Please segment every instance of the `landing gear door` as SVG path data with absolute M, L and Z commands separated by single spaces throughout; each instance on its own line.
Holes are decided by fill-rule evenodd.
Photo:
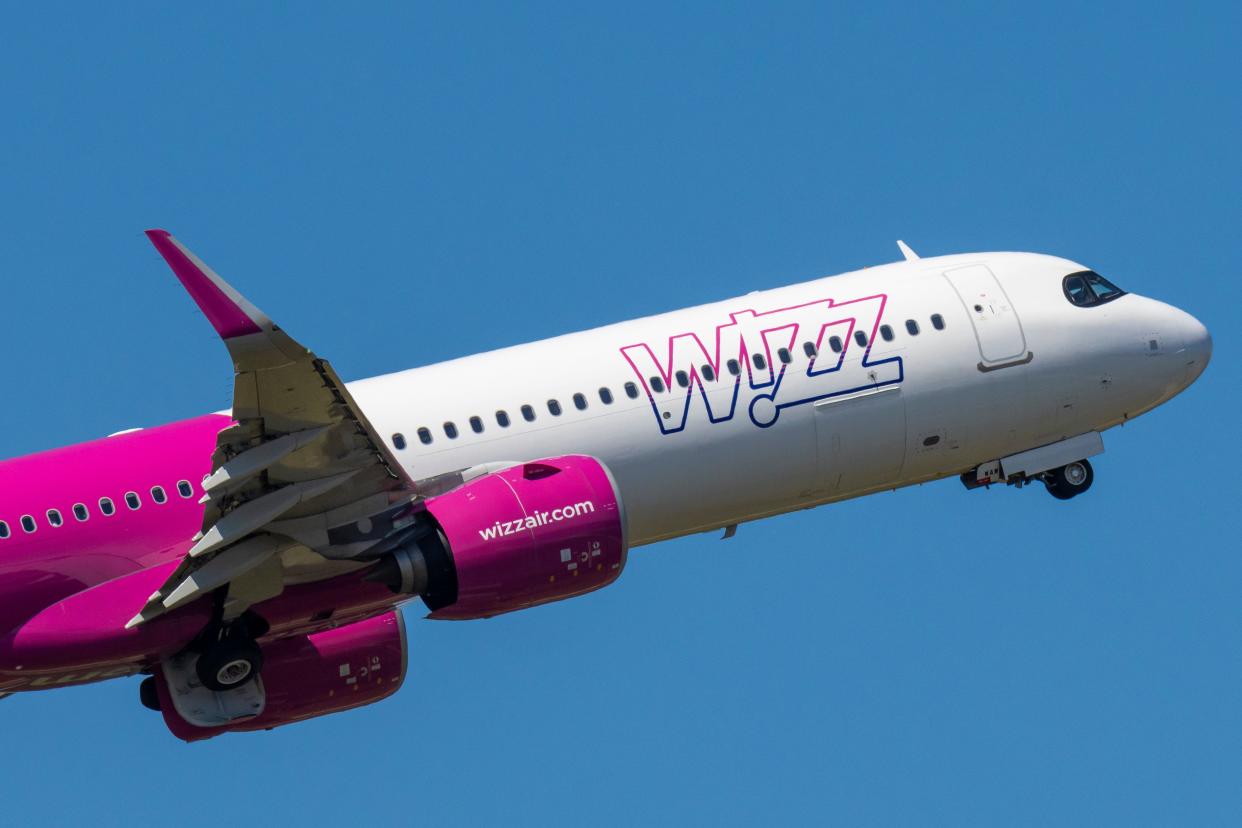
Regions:
M 1017 313 L 994 274 L 984 265 L 973 265 L 945 271 L 944 275 L 958 295 L 973 325 L 981 358 L 978 368 L 983 372 L 1030 362 L 1033 355 L 1028 351 L 1023 330 Z

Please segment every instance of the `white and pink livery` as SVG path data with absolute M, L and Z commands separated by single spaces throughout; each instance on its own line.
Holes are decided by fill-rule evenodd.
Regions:
M 0 693 L 32 691 L 146 672 L 141 695 L 183 740 L 272 727 L 370 703 L 396 692 L 405 674 L 406 648 L 399 607 L 420 598 L 437 620 L 482 618 L 582 594 L 614 582 L 634 547 L 759 518 L 945 477 L 959 476 L 968 487 L 1039 482 L 1063 500 L 1087 491 L 1104 432 L 1169 400 L 1200 376 L 1211 356 L 1211 336 L 1194 317 L 1161 302 L 1129 294 L 1080 264 L 1040 254 L 990 253 L 920 259 L 903 245 L 904 261 L 345 385 L 327 362 L 302 347 L 164 230 L 147 234 L 225 343 L 236 370 L 232 410 L 0 463 Z

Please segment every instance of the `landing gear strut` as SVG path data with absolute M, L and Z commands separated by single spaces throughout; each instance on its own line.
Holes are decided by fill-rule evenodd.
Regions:
M 1083 459 L 1049 471 L 1044 476 L 1044 482 L 1048 492 L 1056 498 L 1063 500 L 1068 500 L 1088 490 L 1092 484 L 1094 475 L 1092 467 L 1088 460 Z
M 255 639 L 267 632 L 268 626 L 264 620 L 252 612 L 247 612 L 229 622 L 224 621 L 224 608 L 227 592 L 227 587 L 216 591 L 213 600 L 212 620 L 192 647 L 200 653 L 195 668 L 199 680 L 206 689 L 218 692 L 231 690 L 242 686 L 256 678 L 262 669 L 263 655 Z

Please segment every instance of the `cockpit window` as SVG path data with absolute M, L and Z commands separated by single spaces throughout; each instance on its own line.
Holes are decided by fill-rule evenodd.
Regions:
M 1076 306 L 1089 307 L 1103 304 L 1125 295 L 1125 292 L 1094 271 L 1082 271 L 1067 275 L 1063 281 L 1063 290 L 1068 300 Z

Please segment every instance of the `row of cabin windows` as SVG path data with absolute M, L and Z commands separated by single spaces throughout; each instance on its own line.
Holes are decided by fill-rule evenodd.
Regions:
M 508 412 L 502 409 L 495 412 L 496 424 L 502 428 L 507 428 L 513 423 Z M 519 409 L 522 419 L 528 422 L 534 422 L 537 416 L 535 408 L 529 404 L 524 404 Z M 605 405 L 611 405 L 615 400 L 613 393 L 608 387 L 600 387 L 597 392 L 600 401 Z M 571 399 L 576 410 L 587 410 L 589 403 L 587 397 L 581 393 L 575 393 Z M 483 433 L 485 426 L 483 419 L 477 416 L 471 416 L 467 422 L 474 433 Z M 420 442 L 424 444 L 430 444 L 434 438 L 430 428 L 420 427 L 416 433 Z M 563 412 L 561 404 L 557 399 L 549 399 L 546 404 L 549 413 L 553 416 L 561 416 Z M 460 435 L 457 427 L 452 421 L 443 423 L 444 435 L 450 439 L 455 439 Z M 626 382 L 623 387 L 626 396 L 632 399 L 638 398 L 640 394 L 638 386 L 632 382 Z M 407 443 L 403 433 L 393 433 L 392 440 L 394 447 L 400 450 L 406 448 Z
M 75 503 L 70 511 L 77 522 L 86 522 L 92 516 L 86 503 Z M 59 509 L 47 509 L 45 514 L 48 525 L 54 528 L 64 526 L 65 520 Z M 116 512 L 116 506 L 111 498 L 101 497 L 98 501 L 99 512 L 104 516 L 113 516 Z M 131 491 L 124 494 L 124 502 L 131 511 L 140 509 L 142 503 L 138 492 Z M 20 516 L 19 523 L 22 530 L 28 534 L 35 532 L 38 526 L 34 517 L 30 515 Z M 157 504 L 165 504 L 168 500 L 168 496 L 163 486 L 155 486 L 150 489 L 151 499 Z M 194 491 L 190 481 L 180 480 L 176 486 L 178 494 L 185 499 L 193 497 Z M 13 532 L 6 521 L 0 520 L 0 540 L 9 538 Z
M 416 433 L 420 442 L 425 445 L 433 443 L 434 435 L 429 427 L 420 427 Z M 497 410 L 495 414 L 496 424 L 502 428 L 508 428 L 512 422 L 506 410 Z M 662 377 L 654 376 L 649 378 L 649 386 L 656 394 L 667 391 Z M 828 344 L 833 353 L 840 354 L 844 349 L 844 343 L 838 335 L 829 336 Z M 604 406 L 614 403 L 613 393 L 608 387 L 600 387 L 597 393 Z M 448 420 L 442 427 L 447 439 L 455 439 L 460 435 L 456 424 Z M 690 375 L 684 370 L 679 370 L 673 375 L 677 385 L 685 389 L 690 383 Z M 478 416 L 471 416 L 467 422 L 474 433 L 483 433 L 485 426 L 483 420 Z M 587 396 L 576 392 L 571 398 L 576 409 L 585 411 L 588 406 Z M 700 369 L 700 376 L 707 381 L 714 381 L 718 378 L 711 365 L 704 363 Z M 885 324 L 879 327 L 880 337 L 887 342 L 895 340 L 895 333 L 891 325 Z M 524 420 L 531 423 L 536 419 L 535 409 L 527 403 L 519 409 Z M 750 359 L 757 370 L 767 370 L 767 359 L 763 354 L 755 353 Z M 551 416 L 560 416 L 563 412 L 561 404 L 557 399 L 549 399 L 546 404 Z M 932 327 L 939 332 L 946 328 L 943 315 L 936 313 L 929 317 Z M 918 336 L 921 328 L 916 320 L 910 318 L 904 322 L 907 333 L 911 336 Z M 742 370 L 738 359 L 729 359 L 725 366 L 731 376 L 739 376 Z M 789 348 L 781 347 L 776 351 L 780 362 L 787 365 L 794 360 Z M 626 382 L 623 387 L 627 398 L 636 399 L 640 393 L 636 383 Z M 399 432 L 392 435 L 392 443 L 397 450 L 404 450 L 408 445 L 403 434 Z M 856 330 L 852 336 L 860 347 L 868 347 L 868 337 L 864 331 Z M 808 358 L 814 359 L 818 352 L 814 342 L 805 341 L 802 348 Z

